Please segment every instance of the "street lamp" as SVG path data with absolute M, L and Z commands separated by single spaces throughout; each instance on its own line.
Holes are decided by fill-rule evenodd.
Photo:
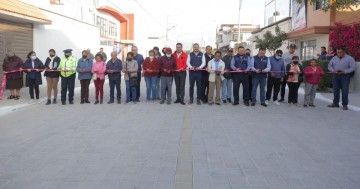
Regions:
M 169 20 L 168 22 L 169 18 L 169 15 L 167 15 L 167 19 L 166 32 L 166 47 L 168 47 L 168 34 L 170 30 L 176 27 L 177 26 L 171 26 L 169 29 Z

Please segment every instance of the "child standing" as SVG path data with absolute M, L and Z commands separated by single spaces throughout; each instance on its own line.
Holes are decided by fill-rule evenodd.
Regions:
M 325 74 L 321 67 L 317 66 L 317 61 L 314 59 L 312 59 L 310 63 L 310 65 L 305 68 L 305 81 L 306 79 L 305 87 L 304 106 L 305 107 L 310 106 L 315 108 L 314 101 L 316 94 L 317 89 L 320 82 L 320 78 L 324 76 Z

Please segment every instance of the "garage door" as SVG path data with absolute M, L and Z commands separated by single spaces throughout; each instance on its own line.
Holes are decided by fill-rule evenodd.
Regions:
M 8 50 L 13 50 L 18 57 L 22 58 L 25 62 L 27 54 L 27 53 L 33 50 L 33 28 L 32 24 L 26 23 L 19 23 L 10 21 L 2 20 L 0 18 L 0 75 L 2 79 L 2 64 Z

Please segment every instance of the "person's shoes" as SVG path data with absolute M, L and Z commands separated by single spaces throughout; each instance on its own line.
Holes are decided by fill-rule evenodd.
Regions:
M 200 99 L 197 99 L 197 105 L 201 105 L 201 103 Z
M 173 102 L 176 104 L 182 102 L 178 99 L 175 101 Z
M 66 104 L 65 100 L 63 103 L 62 101 L 62 105 L 66 105 Z
M 274 104 L 279 105 L 281 104 L 277 101 L 274 101 Z
M 169 101 L 168 99 L 167 104 L 170 105 L 171 103 L 170 99 Z
M 48 99 L 46 104 L 44 105 L 50 105 L 51 104 L 51 100 Z
M 211 106 L 214 104 L 213 102 L 209 102 L 208 105 Z
M 317 107 L 313 104 L 308 105 L 311 107 Z
M 227 100 L 223 100 L 223 103 L 227 103 Z
M 348 109 L 347 105 L 343 105 L 343 110 L 348 110 Z
M 137 102 L 140 102 L 140 100 L 138 99 L 134 100 Z
M 220 106 L 221 104 L 218 102 L 214 104 L 216 104 L 216 105 Z
M 89 104 L 91 102 L 87 100 L 83 101 L 87 104 Z
M 269 106 L 265 103 L 261 103 L 261 106 L 265 107 Z
M 209 102 L 206 100 L 201 100 L 203 104 L 207 104 Z
M 117 104 L 121 104 L 121 99 L 118 99 L 117 102 Z
M 126 100 L 125 104 L 126 102 L 126 104 L 130 102 L 130 100 Z
M 84 104 L 84 101 L 81 101 L 80 104 Z
M 269 105 L 269 100 L 265 100 L 265 104 L 268 105 Z
M 180 101 L 181 106 L 182 105 L 187 105 L 183 102 L 185 101 Z
M 161 100 L 160 96 L 159 98 L 158 96 L 157 100 Z
M 164 102 L 166 101 L 162 100 L 161 99 L 160 104 L 164 104 Z
M 337 104 L 331 104 L 329 105 L 328 106 L 328 107 L 333 108 L 339 108 L 339 105 Z
M 245 101 L 244 104 L 246 106 L 250 106 L 250 105 L 249 101 Z
M 228 97 L 227 102 L 232 103 L 232 101 L 230 97 L 229 99 Z
M 75 103 L 73 101 L 69 101 L 69 105 L 70 103 L 71 105 Z
M 114 100 L 109 100 L 107 104 L 113 104 L 114 102 Z
M 16 97 L 14 95 L 10 95 L 7 99 L 10 99 L 8 100 L 13 99 Z
M 20 98 L 20 96 L 16 96 L 15 95 L 14 100 L 19 100 Z
M 284 102 L 284 99 L 282 98 L 277 102 Z
M 57 99 L 53 99 L 53 104 L 57 104 Z
M 256 104 L 257 103 L 253 102 L 252 101 L 251 106 L 255 106 Z
M 101 99 L 100 102 L 100 104 L 103 104 L 103 99 Z
M 235 106 L 239 105 L 239 102 L 234 102 L 233 105 Z
M 97 105 L 95 104 L 99 104 L 99 100 L 96 100 L 94 104 Z
M 189 102 L 188 103 L 189 105 L 193 104 L 193 98 L 190 98 Z
M 309 106 L 305 104 L 302 106 L 306 108 Z

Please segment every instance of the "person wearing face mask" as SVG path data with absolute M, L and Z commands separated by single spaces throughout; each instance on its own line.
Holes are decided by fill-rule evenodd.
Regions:
M 83 51 L 82 52 L 82 58 L 79 59 L 77 65 L 78 79 L 80 80 L 81 88 L 81 104 L 88 103 L 90 103 L 89 98 L 89 87 L 91 80 L 92 76 L 91 69 L 92 71 L 93 59 L 88 58 L 88 55 L 86 50 L 85 50 Z
M 135 104 L 137 103 L 136 96 L 136 87 L 138 83 L 137 78 L 138 80 L 138 76 L 137 72 L 138 68 L 138 64 L 136 60 L 133 59 L 134 54 L 132 52 L 128 52 L 126 61 L 124 61 L 123 66 L 124 78 L 126 85 L 126 103 L 133 101 L 134 105 Z M 131 96 L 130 95 L 131 93 L 135 95 Z
M 49 57 L 46 59 L 45 64 L 45 71 L 44 76 L 46 77 L 47 85 L 47 95 L 48 99 L 46 105 L 51 105 L 51 94 L 53 90 L 53 101 L 52 103 L 55 104 L 57 103 L 58 86 L 59 76 L 60 78 L 60 73 L 56 71 L 58 67 L 61 60 L 60 59 L 57 55 L 56 57 L 56 53 L 54 49 L 50 49 L 49 52 Z
M 138 54 L 138 50 L 137 46 L 133 46 L 132 49 L 131 48 L 133 54 L 134 54 L 133 58 L 136 62 L 137 60 L 138 66 L 138 73 L 137 71 L 138 77 L 138 83 L 136 87 L 136 92 L 137 96 L 136 97 L 136 101 L 139 102 L 140 94 L 141 92 L 140 91 L 141 75 L 141 70 L 144 59 L 143 56 L 144 55 Z M 131 91 L 130 96 L 132 96 L 132 92 Z
M 67 49 L 63 51 L 65 56 L 65 57 L 61 59 L 60 65 L 58 66 L 58 70 L 60 70 L 61 82 L 61 97 L 62 105 L 66 105 L 66 96 L 68 92 L 68 96 L 69 104 L 74 104 L 74 92 L 76 75 L 77 61 L 72 55 L 72 49 Z
M 160 62 L 161 78 L 161 99 L 160 104 L 164 104 L 165 100 L 166 89 L 168 89 L 167 94 L 167 99 L 166 97 L 167 103 L 167 104 L 171 104 L 172 93 L 173 73 L 177 68 L 176 60 L 175 59 L 173 55 L 172 57 L 172 50 L 171 48 L 167 48 L 165 52 L 166 52 L 165 56 L 161 57 Z
M 7 99 L 10 99 L 19 100 L 20 96 L 20 90 L 23 86 L 23 73 L 21 72 L 14 72 L 12 73 L 7 73 L 6 76 L 6 81 L 7 79 L 6 85 L 6 89 L 9 89 L 11 94 Z M 23 63 L 22 59 L 15 55 L 16 54 L 12 51 L 8 51 L 7 54 L 6 58 L 4 59 L 2 67 L 4 72 L 14 71 L 19 70 L 23 67 L 24 63 Z M 16 94 L 15 96 L 15 92 L 16 90 Z
M 188 56 L 184 51 L 183 53 L 183 47 L 181 43 L 177 43 L 176 46 L 176 52 L 173 53 L 174 58 L 175 57 L 177 65 L 177 72 L 174 73 L 175 82 L 176 88 L 176 96 L 177 98 L 175 102 L 173 103 L 180 103 L 181 105 L 185 105 L 184 100 L 185 92 L 186 72 L 186 67 L 187 67 L 186 63 Z
M 35 52 L 33 51 L 32 51 L 28 53 L 27 58 L 23 67 L 23 69 L 36 69 L 34 70 L 26 70 L 27 74 L 26 75 L 26 86 L 30 87 L 29 88 L 29 92 L 31 100 L 32 100 L 31 103 L 34 102 L 34 91 L 35 89 L 36 100 L 39 100 L 39 85 L 43 84 L 42 83 L 42 77 L 41 73 L 44 68 L 43 62 L 37 57 Z
M 288 52 L 285 52 L 282 57 L 284 61 L 284 65 L 285 67 L 292 62 L 292 57 L 295 56 L 299 56 L 296 52 L 297 48 L 296 44 L 290 44 L 288 48 Z M 284 80 L 281 85 L 281 99 L 277 102 L 284 102 L 285 94 L 286 84 L 286 80 Z M 299 64 L 301 64 L 301 62 L 299 59 Z
M 273 89 L 274 89 L 273 96 L 273 100 L 275 104 L 280 105 L 278 101 L 277 102 L 279 91 L 280 93 L 280 86 L 284 79 L 285 73 L 285 69 L 284 62 L 282 58 L 282 54 L 283 54 L 282 50 L 277 50 L 275 54 L 269 58 L 271 66 L 271 69 L 269 75 L 268 73 L 267 88 L 266 95 L 266 99 L 265 104 L 266 102 L 267 106 L 271 98 L 271 94 Z
M 252 86 L 252 74 L 250 73 L 248 74 L 249 80 L 249 86 L 248 95 L 251 101 Z M 251 55 L 251 51 L 248 47 L 245 51 L 245 53 L 250 59 L 250 63 L 251 61 L 251 60 L 253 57 Z M 243 94 L 243 100 L 245 100 L 245 96 L 247 95 Z
M 289 105 L 293 105 L 298 106 L 298 90 L 302 81 L 303 81 L 303 75 L 304 73 L 303 68 L 301 64 L 299 64 L 299 57 L 297 56 L 293 56 L 292 58 L 292 62 L 286 66 L 286 76 L 287 84 L 289 89 L 288 100 Z
M 190 70 L 189 71 L 189 80 L 190 84 L 189 93 L 190 98 L 189 103 L 190 105 L 193 104 L 194 94 L 194 86 L 196 82 L 197 92 L 197 105 L 201 105 L 201 101 L 200 101 L 202 96 L 201 93 L 201 89 L 202 83 L 201 85 L 202 77 L 202 72 L 198 69 L 202 69 L 206 64 L 206 60 L 204 54 L 200 51 L 199 47 L 200 48 L 198 43 L 194 43 L 196 44 L 193 44 L 193 51 L 188 57 L 187 62 L 187 66 Z
M 146 90 L 147 97 L 147 101 L 153 100 L 155 101 L 156 100 L 158 96 L 157 89 L 157 82 L 156 84 L 157 79 L 158 71 L 160 68 L 159 60 L 156 58 L 153 50 L 150 50 L 149 53 L 149 57 L 148 57 L 144 60 L 143 67 L 144 76 L 146 84 L 147 92 Z
M 267 104 L 265 104 L 265 91 L 267 76 L 267 71 L 268 73 L 271 69 L 271 65 L 268 57 L 266 56 L 265 55 L 266 49 L 260 47 L 258 55 L 254 56 L 252 59 L 252 64 L 251 62 L 252 68 L 250 69 L 254 72 L 252 76 L 252 91 L 251 102 L 251 106 L 255 106 L 256 105 L 256 101 L 257 91 L 258 85 L 260 85 L 260 97 L 261 105 L 267 108 Z
M 160 97 L 161 92 L 160 81 L 161 76 L 161 72 L 159 69 L 157 77 L 157 95 L 158 93 L 157 98 L 158 100 L 162 99 Z M 161 53 L 159 51 L 159 47 L 156 46 L 154 47 L 153 48 L 155 59 L 156 57 L 159 61 L 161 57 Z

